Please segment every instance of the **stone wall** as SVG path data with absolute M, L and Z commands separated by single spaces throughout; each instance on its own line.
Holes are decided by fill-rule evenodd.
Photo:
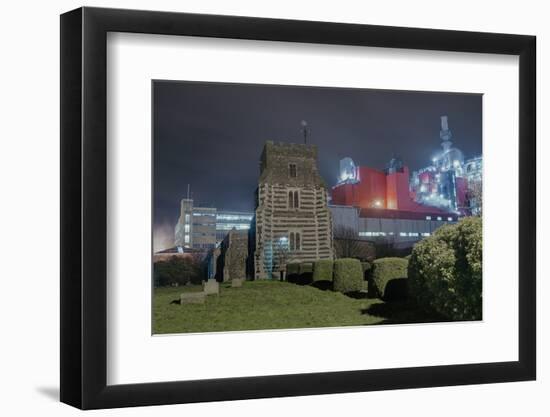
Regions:
M 218 259 L 217 279 L 220 281 L 230 281 L 234 279 L 246 279 L 246 270 L 248 254 L 248 231 L 244 230 L 244 231 L 230 230 L 221 245 L 221 253 Z

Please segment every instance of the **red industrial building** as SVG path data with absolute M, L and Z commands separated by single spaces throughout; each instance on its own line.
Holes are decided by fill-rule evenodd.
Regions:
M 368 167 L 358 166 L 346 171 L 343 167 L 352 160 L 347 161 L 340 165 L 342 172 L 355 171 L 350 175 L 344 174 L 345 178 L 332 188 L 332 204 L 337 205 L 359 207 L 364 214 L 372 213 L 380 216 L 392 218 L 400 217 L 399 212 L 408 217 L 424 219 L 427 214 L 451 216 L 456 220 L 456 214 L 445 211 L 436 207 L 420 204 L 414 201 L 409 190 L 409 172 L 408 167 L 403 165 L 397 157 L 392 159 L 385 170 L 381 170 Z M 390 212 L 383 214 L 387 210 L 391 210 Z
M 350 158 L 344 158 L 340 163 L 340 180 L 332 189 L 331 209 L 333 214 L 334 226 L 354 229 L 359 237 L 391 239 L 392 242 L 408 245 L 432 233 L 441 225 L 458 220 L 458 214 L 440 208 L 422 204 L 415 202 L 409 187 L 409 171 L 399 158 L 393 158 L 384 170 L 367 167 L 356 167 Z

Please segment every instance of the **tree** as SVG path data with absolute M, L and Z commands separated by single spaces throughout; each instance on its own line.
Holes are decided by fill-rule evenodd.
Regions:
M 289 249 L 288 238 L 283 237 L 274 241 L 272 245 L 273 251 L 273 270 L 279 272 L 282 280 L 282 276 L 286 268 L 287 263 L 291 260 L 291 253 Z
M 371 243 L 363 240 L 358 239 L 357 234 L 353 228 L 343 226 L 339 226 L 334 229 L 334 240 L 335 258 L 353 258 L 363 260 L 368 260 L 373 258 L 373 248 Z
M 184 285 L 190 282 L 196 284 L 200 283 L 202 281 L 201 264 L 197 258 L 192 256 L 172 256 L 167 260 L 156 262 L 154 265 L 154 276 L 155 286 L 166 286 L 175 284 Z

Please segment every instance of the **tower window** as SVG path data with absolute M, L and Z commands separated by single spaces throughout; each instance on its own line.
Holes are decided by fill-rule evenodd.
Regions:
M 289 164 L 289 176 L 292 178 L 296 178 L 297 176 L 297 168 L 296 164 Z
M 299 191 L 297 190 L 292 190 L 288 192 L 288 207 L 291 209 L 295 209 L 299 208 Z
M 289 250 L 292 251 L 297 251 L 301 249 L 301 239 L 300 232 L 290 232 L 289 237 Z

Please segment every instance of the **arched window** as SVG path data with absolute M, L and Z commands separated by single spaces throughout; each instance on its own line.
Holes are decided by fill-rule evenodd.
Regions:
M 297 176 L 297 168 L 296 164 L 289 164 L 289 176 L 292 178 L 296 178 Z
M 297 190 L 290 190 L 288 193 L 288 208 L 291 209 L 295 209 L 299 208 L 299 191 Z
M 290 232 L 289 235 L 289 250 L 292 251 L 297 251 L 301 250 L 301 237 L 300 232 Z

